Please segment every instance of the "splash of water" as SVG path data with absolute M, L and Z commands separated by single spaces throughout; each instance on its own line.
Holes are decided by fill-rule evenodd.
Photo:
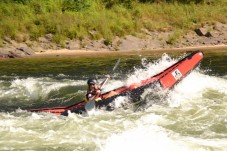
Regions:
M 168 101 L 170 105 L 170 106 L 175 107 L 182 105 L 185 103 L 189 102 L 190 100 L 194 100 L 204 98 L 204 96 L 207 92 L 211 91 L 215 91 L 218 93 L 219 93 L 224 96 L 227 95 L 227 80 L 222 78 L 213 76 L 205 75 L 199 72 L 199 68 L 198 70 L 193 72 L 183 79 L 183 81 L 176 85 L 174 89 L 171 91 L 170 92 L 168 96 Z
M 174 64 L 178 60 L 172 59 L 166 54 L 163 54 L 161 58 L 160 59 L 153 62 L 147 62 L 146 58 L 142 58 L 141 63 L 143 67 L 144 68 L 138 68 L 140 69 L 135 68 L 133 73 L 129 74 L 127 79 L 125 83 L 127 84 L 125 85 L 129 85 L 136 82 L 147 79 L 161 72 L 165 69 Z
M 53 91 L 57 91 L 64 87 L 71 86 L 73 86 L 84 85 L 84 81 L 79 80 L 75 80 L 77 81 L 67 79 L 63 80 L 57 80 L 49 78 L 37 78 L 29 77 L 25 79 L 17 79 L 10 81 L 7 83 L 4 82 L 0 88 L 0 99 L 3 100 L 13 100 L 11 99 L 27 101 L 32 100 L 46 100 L 49 94 Z
M 176 151 L 177 150 L 225 150 L 227 146 L 227 130 L 226 126 L 227 104 L 227 81 L 226 76 L 222 77 L 211 76 L 203 74 L 200 68 L 192 72 L 177 85 L 168 93 L 167 97 L 163 98 L 166 103 L 155 103 L 150 107 L 145 110 L 137 112 L 133 112 L 133 110 L 116 110 L 112 112 L 108 112 L 104 110 L 98 110 L 95 115 L 87 116 L 77 115 L 72 113 L 67 117 L 58 116 L 48 113 L 31 113 L 21 110 L 10 113 L 0 113 L 0 150 L 96 150 L 101 150 L 105 151 L 116 150 L 159 150 L 163 151 L 170 150 Z M 31 78 L 17 79 L 8 82 L 0 81 L 0 99 L 15 97 L 20 98 L 24 97 L 26 100 L 45 98 L 53 91 L 59 91 L 62 87 L 83 85 L 87 82 L 83 80 L 73 80 L 67 79 L 63 80 L 59 80 L 48 78 Z M 132 73 L 127 75 L 128 79 L 124 80 L 111 80 L 104 88 L 104 92 L 123 85 L 133 83 L 139 80 L 143 80 L 160 72 L 177 61 L 164 54 L 162 58 L 152 63 L 147 62 L 145 58 L 142 61 L 143 69 L 137 69 Z M 127 101 L 128 97 L 120 97 L 116 99 L 115 107 L 119 107 Z M 149 95 L 153 92 L 148 89 L 144 95 Z M 149 101 L 153 101 L 152 98 L 147 97 Z

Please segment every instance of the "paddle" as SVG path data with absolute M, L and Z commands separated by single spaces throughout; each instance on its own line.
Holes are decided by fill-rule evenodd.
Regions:
M 95 107 L 95 100 L 92 100 L 88 101 L 85 105 L 85 109 L 88 114 L 92 111 L 94 111 Z M 112 70 L 112 72 L 114 72 L 118 66 L 120 62 L 120 58 L 119 58 Z M 110 77 L 106 77 L 106 78 L 100 86 L 100 89 L 102 89 L 102 88 L 106 83 Z
M 120 58 L 119 58 L 112 70 L 112 72 L 114 72 L 118 66 L 120 62 Z M 106 78 L 103 82 L 100 87 L 101 90 L 102 88 L 106 83 L 110 77 L 106 77 Z

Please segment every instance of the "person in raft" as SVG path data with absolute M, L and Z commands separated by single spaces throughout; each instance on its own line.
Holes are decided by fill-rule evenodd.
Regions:
M 107 82 L 110 77 L 109 75 L 104 76 L 107 78 L 99 85 L 97 84 L 97 80 L 93 79 L 89 79 L 87 82 L 88 86 L 86 97 L 86 101 L 94 100 L 96 101 L 98 101 L 102 98 L 100 98 L 101 93 L 101 89 L 103 85 Z

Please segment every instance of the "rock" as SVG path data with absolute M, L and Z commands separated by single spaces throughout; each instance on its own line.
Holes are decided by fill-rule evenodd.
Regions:
M 200 30 L 202 29 L 196 29 L 194 30 L 198 36 L 204 36 L 204 33 Z
M 76 50 L 80 49 L 80 41 L 78 40 L 70 40 L 67 44 L 67 48 L 70 50 Z
M 4 40 L 5 42 L 10 43 L 11 43 L 11 39 L 9 37 L 5 37 Z
M 143 39 L 140 39 L 134 36 L 130 35 L 129 35 L 127 36 L 126 37 L 126 38 L 122 40 L 120 45 L 119 46 L 119 50 L 141 50 L 144 46 L 143 41 L 142 43 Z
M 51 34 L 46 34 L 45 38 L 50 42 L 54 41 L 53 40 L 53 35 Z
M 10 51 L 6 50 L 0 50 L 0 58 L 14 58 L 19 57 L 17 55 Z
M 26 55 L 24 56 L 29 55 L 34 55 L 35 54 L 33 50 L 31 48 L 25 47 L 19 47 L 21 48 L 16 48 L 15 52 L 18 52 L 16 51 L 21 52 L 19 54 L 23 55 L 21 56 Z
M 9 51 L 9 56 L 8 54 L 9 58 L 16 58 L 20 57 L 20 56 L 11 51 Z
M 89 50 L 104 51 L 111 50 L 113 49 L 111 45 L 105 45 L 104 43 L 105 39 L 93 40 L 91 40 L 87 38 L 86 38 L 82 40 L 81 43 L 81 48 L 79 49 L 85 50 Z
M 210 31 L 208 31 L 209 27 L 206 27 L 197 29 L 194 30 L 198 36 L 212 37 L 212 35 Z
M 3 58 L 15 58 L 19 57 L 28 56 L 35 54 L 33 50 L 31 48 L 21 47 L 19 48 L 8 50 L 0 50 L 0 57 Z
M 203 36 L 209 37 L 213 37 L 211 33 L 209 32 L 208 32 Z
M 7 51 L 2 49 L 0 49 L 0 55 L 8 54 L 7 53 Z
M 38 40 L 38 42 L 44 43 L 48 43 L 50 41 L 48 40 L 44 37 L 39 37 Z

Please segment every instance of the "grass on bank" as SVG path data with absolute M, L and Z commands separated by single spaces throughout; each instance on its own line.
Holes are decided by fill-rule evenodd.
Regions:
M 45 36 L 47 34 L 52 34 L 54 42 L 60 44 L 64 47 L 64 41 L 67 39 L 77 39 L 82 40 L 87 37 L 91 39 L 98 39 L 102 38 L 106 39 L 107 44 L 111 43 L 112 38 L 116 36 L 122 37 L 130 34 L 135 35 L 142 32 L 140 30 L 144 28 L 150 31 L 174 31 L 175 33 L 169 38 L 170 44 L 172 43 L 184 33 L 195 28 L 207 23 L 210 24 L 214 24 L 217 22 L 227 23 L 227 18 L 226 14 L 227 10 L 227 6 L 224 0 L 222 0 L 217 3 L 202 3 L 198 4 L 192 3 L 187 4 L 175 2 L 173 3 L 142 3 L 135 1 L 129 5 L 118 4 L 114 4 L 109 7 L 101 0 L 86 0 L 87 4 L 76 8 L 68 6 L 63 7 L 63 0 L 24 0 L 23 3 L 15 2 L 0 2 L 0 48 L 4 39 L 8 37 L 19 42 L 24 42 L 28 40 L 34 41 L 41 37 Z

